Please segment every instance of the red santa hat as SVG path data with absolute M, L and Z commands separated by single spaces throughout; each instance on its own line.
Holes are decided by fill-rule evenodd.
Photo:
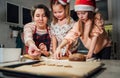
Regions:
M 59 2 L 63 5 L 65 5 L 71 1 L 69 0 L 58 0 L 58 2 Z
M 74 5 L 75 11 L 94 11 L 96 7 L 96 5 L 95 0 L 76 0 L 75 3 L 75 7 Z

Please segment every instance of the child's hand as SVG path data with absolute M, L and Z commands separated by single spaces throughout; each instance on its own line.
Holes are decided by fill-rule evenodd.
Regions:
M 59 59 L 63 57 L 62 56 L 61 48 L 58 47 L 53 55 L 54 60 L 55 59 Z
M 66 54 L 66 56 L 69 56 L 73 54 L 69 51 L 67 51 Z
M 41 55 L 40 50 L 33 44 L 34 45 L 30 45 L 28 50 L 28 54 L 32 56 L 36 56 Z
M 92 58 L 92 53 L 88 53 L 86 56 L 86 59 L 88 59 Z

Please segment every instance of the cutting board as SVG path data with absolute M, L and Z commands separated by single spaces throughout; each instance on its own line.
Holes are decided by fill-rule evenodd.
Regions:
M 73 77 L 77 77 L 82 78 L 80 77 L 84 78 L 82 77 L 87 77 L 96 71 L 96 70 L 101 68 L 102 63 L 100 62 L 73 62 L 66 60 L 48 60 L 46 61 L 38 63 L 42 65 L 37 66 L 29 65 L 24 65 L 10 69 L 8 69 L 14 71 L 18 72 L 27 73 L 37 75 L 41 75 L 60 77 L 71 77 L 69 78 Z M 45 63 L 44 64 L 44 65 L 41 64 Z

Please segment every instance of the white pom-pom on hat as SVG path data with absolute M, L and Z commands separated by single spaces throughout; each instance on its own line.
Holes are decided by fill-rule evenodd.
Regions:
M 71 1 L 69 0 L 57 0 L 63 5 L 65 5 Z

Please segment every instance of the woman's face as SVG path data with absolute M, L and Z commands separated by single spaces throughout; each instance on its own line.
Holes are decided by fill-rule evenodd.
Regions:
M 65 14 L 65 10 L 63 6 L 59 4 L 55 5 L 53 5 L 53 14 L 58 20 L 62 20 L 63 19 L 66 17 Z
M 86 11 L 77 11 L 77 15 L 80 20 L 83 21 L 87 21 L 88 17 L 88 12 Z
M 35 22 L 37 26 L 42 27 L 46 27 L 48 19 L 46 15 L 45 16 L 45 12 L 44 9 L 36 9 L 33 19 Z

